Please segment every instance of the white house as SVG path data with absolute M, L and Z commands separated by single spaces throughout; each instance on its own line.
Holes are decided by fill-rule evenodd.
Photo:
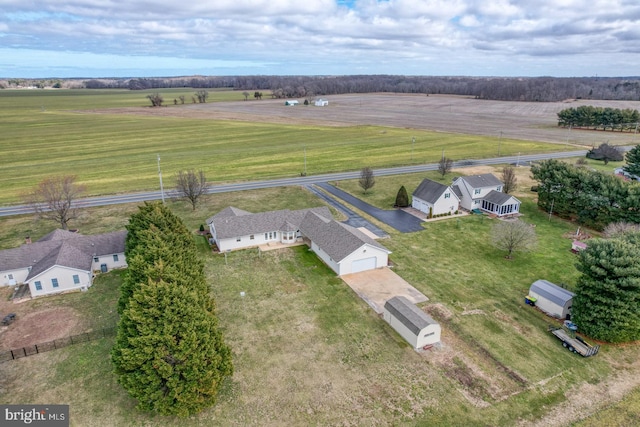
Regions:
M 319 106 L 322 107 L 324 106 L 328 106 L 329 103 L 328 100 L 322 99 L 317 99 L 315 102 L 315 106 Z
M 454 180 L 451 187 L 458 196 L 460 200 L 460 206 L 467 210 L 477 209 L 500 216 L 511 215 L 519 213 L 519 209 L 521 202 L 515 197 L 502 192 L 504 185 L 499 179 L 492 174 L 487 174 L 459 177 Z
M 304 240 L 316 254 L 334 271 L 339 275 L 347 274 L 387 266 L 390 251 L 360 231 L 350 226 L 333 220 L 331 213 L 327 207 L 312 208 L 294 211 L 288 210 L 273 211 L 254 214 L 229 206 L 207 220 L 213 239 L 221 252 L 250 248 L 273 242 L 288 244 Z
M 415 348 L 420 348 L 440 342 L 441 334 L 441 326 L 432 318 L 403 296 L 395 296 L 387 301 L 384 306 L 383 318 L 408 342 Z
M 92 285 L 94 273 L 110 271 L 115 268 L 122 268 L 127 266 L 124 254 L 126 231 L 87 236 L 63 230 L 56 230 L 33 243 L 29 242 L 17 248 L 0 251 L 0 285 L 28 284 L 32 297 L 82 289 L 86 289 Z
M 412 194 L 412 207 L 428 215 L 438 215 L 450 213 L 451 214 L 458 210 L 460 201 L 459 197 L 450 187 L 428 179 L 424 179 Z
M 550 316 L 562 319 L 570 319 L 572 303 L 572 300 L 575 294 L 565 289 L 545 280 L 536 280 L 531 286 L 529 292 L 529 297 L 535 297 L 535 305 Z

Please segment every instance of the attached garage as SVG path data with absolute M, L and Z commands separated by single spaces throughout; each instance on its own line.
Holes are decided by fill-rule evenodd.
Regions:
M 531 286 L 529 292 L 528 299 L 535 302 L 535 306 L 550 316 L 562 319 L 570 319 L 571 312 L 572 300 L 575 294 L 563 288 L 545 280 L 536 280 Z
M 351 273 L 356 273 L 364 271 L 371 270 L 377 268 L 377 258 L 375 257 L 368 258 L 357 260 L 352 261 Z
M 385 303 L 383 316 L 386 322 L 404 338 L 410 344 L 415 348 L 419 348 L 438 343 L 441 335 L 441 327 L 436 321 L 403 296 L 397 296 L 390 299 Z

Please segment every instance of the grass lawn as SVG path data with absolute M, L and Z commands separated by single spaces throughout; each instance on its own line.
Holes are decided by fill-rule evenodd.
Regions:
M 148 109 L 149 114 L 137 114 L 122 107 L 143 107 L 148 104 L 147 95 L 156 91 L 88 90 L 33 91 L 3 90 L 0 94 L 0 124 L 3 134 L 0 150 L 4 158 L 12 160 L 0 164 L 0 204 L 15 204 L 22 200 L 22 195 L 47 176 L 59 174 L 76 174 L 80 183 L 87 185 L 87 195 L 96 195 L 159 189 L 157 155 L 161 155 L 161 166 L 166 189 L 173 186 L 173 176 L 177 171 L 191 168 L 204 170 L 209 181 L 214 183 L 297 176 L 304 170 L 305 153 L 308 174 L 315 174 L 360 169 L 366 165 L 375 168 L 437 162 L 443 150 L 452 159 L 494 157 L 496 153 L 496 138 L 408 129 L 371 126 L 340 127 L 242 122 L 171 116 L 171 109 L 188 109 L 189 105 L 172 105 L 158 110 Z M 501 139 L 501 155 L 524 154 L 567 150 L 565 145 L 526 141 Z M 213 91 L 209 101 L 243 99 L 241 93 L 230 91 Z M 161 90 L 166 98 L 192 94 L 193 90 Z M 417 138 L 415 144 L 405 143 L 413 137 Z
M 234 354 L 235 374 L 222 389 L 217 405 L 187 420 L 154 416 L 135 410 L 135 404 L 115 381 L 108 358 L 113 339 L 99 340 L 3 364 L 0 379 L 0 403 L 70 403 L 73 426 L 185 425 L 260 426 L 305 425 L 512 425 L 535 420 L 567 402 L 570 390 L 586 386 L 597 387 L 611 375 L 634 365 L 638 354 L 637 346 L 604 346 L 598 356 L 586 360 L 568 352 L 545 329 L 550 320 L 522 302 L 530 283 L 541 277 L 571 287 L 576 280 L 575 257 L 569 250 L 570 240 L 562 236 L 576 227 L 538 211 L 530 198 L 523 198 L 524 220 L 535 224 L 539 242 L 537 251 L 508 260 L 486 242 L 493 221 L 474 216 L 428 223 L 423 232 L 404 234 L 394 232 L 382 243 L 391 249 L 396 272 L 430 298 L 424 307 L 443 324 L 443 348 L 420 355 L 413 350 L 313 254 L 305 246 L 260 254 L 254 250 L 234 252 L 226 257 L 210 253 L 203 238 L 196 236 L 216 304 L 221 326 Z M 282 188 L 208 196 L 194 213 L 186 202 L 168 202 L 194 232 L 207 217 L 230 204 L 249 211 L 318 206 L 318 200 L 301 188 Z M 41 305 L 72 304 L 88 322 L 115 308 L 119 275 L 114 272 L 100 277 L 89 292 L 40 299 L 24 303 L 35 310 Z M 122 228 L 135 205 L 89 209 L 76 227 L 87 234 Z M 35 239 L 55 227 L 24 216 L 0 221 L 3 248 L 21 243 L 22 234 L 8 229 L 31 230 Z M 419 181 L 419 177 L 379 177 L 376 189 L 396 188 L 400 179 Z M 628 418 L 633 411 L 636 393 L 620 404 Z M 114 321 L 112 312 L 99 321 Z

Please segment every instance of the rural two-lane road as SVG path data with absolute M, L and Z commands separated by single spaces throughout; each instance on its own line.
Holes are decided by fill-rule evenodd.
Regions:
M 212 185 L 208 192 L 210 194 L 276 187 L 306 185 L 341 180 L 360 178 L 360 171 L 346 172 L 258 181 L 251 181 L 228 184 Z M 581 157 L 586 155 L 587 150 L 573 151 L 516 156 L 512 156 L 475 160 L 470 159 L 454 162 L 453 167 L 462 167 L 474 165 L 513 164 L 557 158 Z M 160 200 L 162 196 L 160 191 L 145 192 L 86 198 L 79 199 L 74 203 L 74 207 L 91 207 L 156 200 Z M 375 176 L 386 176 L 437 170 L 439 164 L 421 164 L 417 165 L 379 169 L 374 170 Z M 34 209 L 27 205 L 14 205 L 16 206 L 0 207 L 0 216 L 9 216 L 32 213 Z M 627 150 L 633 147 L 620 147 Z

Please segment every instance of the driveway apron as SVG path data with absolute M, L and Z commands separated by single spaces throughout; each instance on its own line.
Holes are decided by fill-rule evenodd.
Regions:
M 353 206 L 368 214 L 387 225 L 401 232 L 406 233 L 425 230 L 422 226 L 422 220 L 400 209 L 388 210 L 379 209 L 327 183 L 317 183 L 316 185 L 320 187 L 329 193 L 339 198 Z
M 320 198 L 324 200 L 332 206 L 346 215 L 348 219 L 343 222 L 355 228 L 361 228 L 363 227 L 370 231 L 379 237 L 388 237 L 388 234 L 381 229 L 365 219 L 333 198 L 311 185 L 305 185 L 306 188 Z

